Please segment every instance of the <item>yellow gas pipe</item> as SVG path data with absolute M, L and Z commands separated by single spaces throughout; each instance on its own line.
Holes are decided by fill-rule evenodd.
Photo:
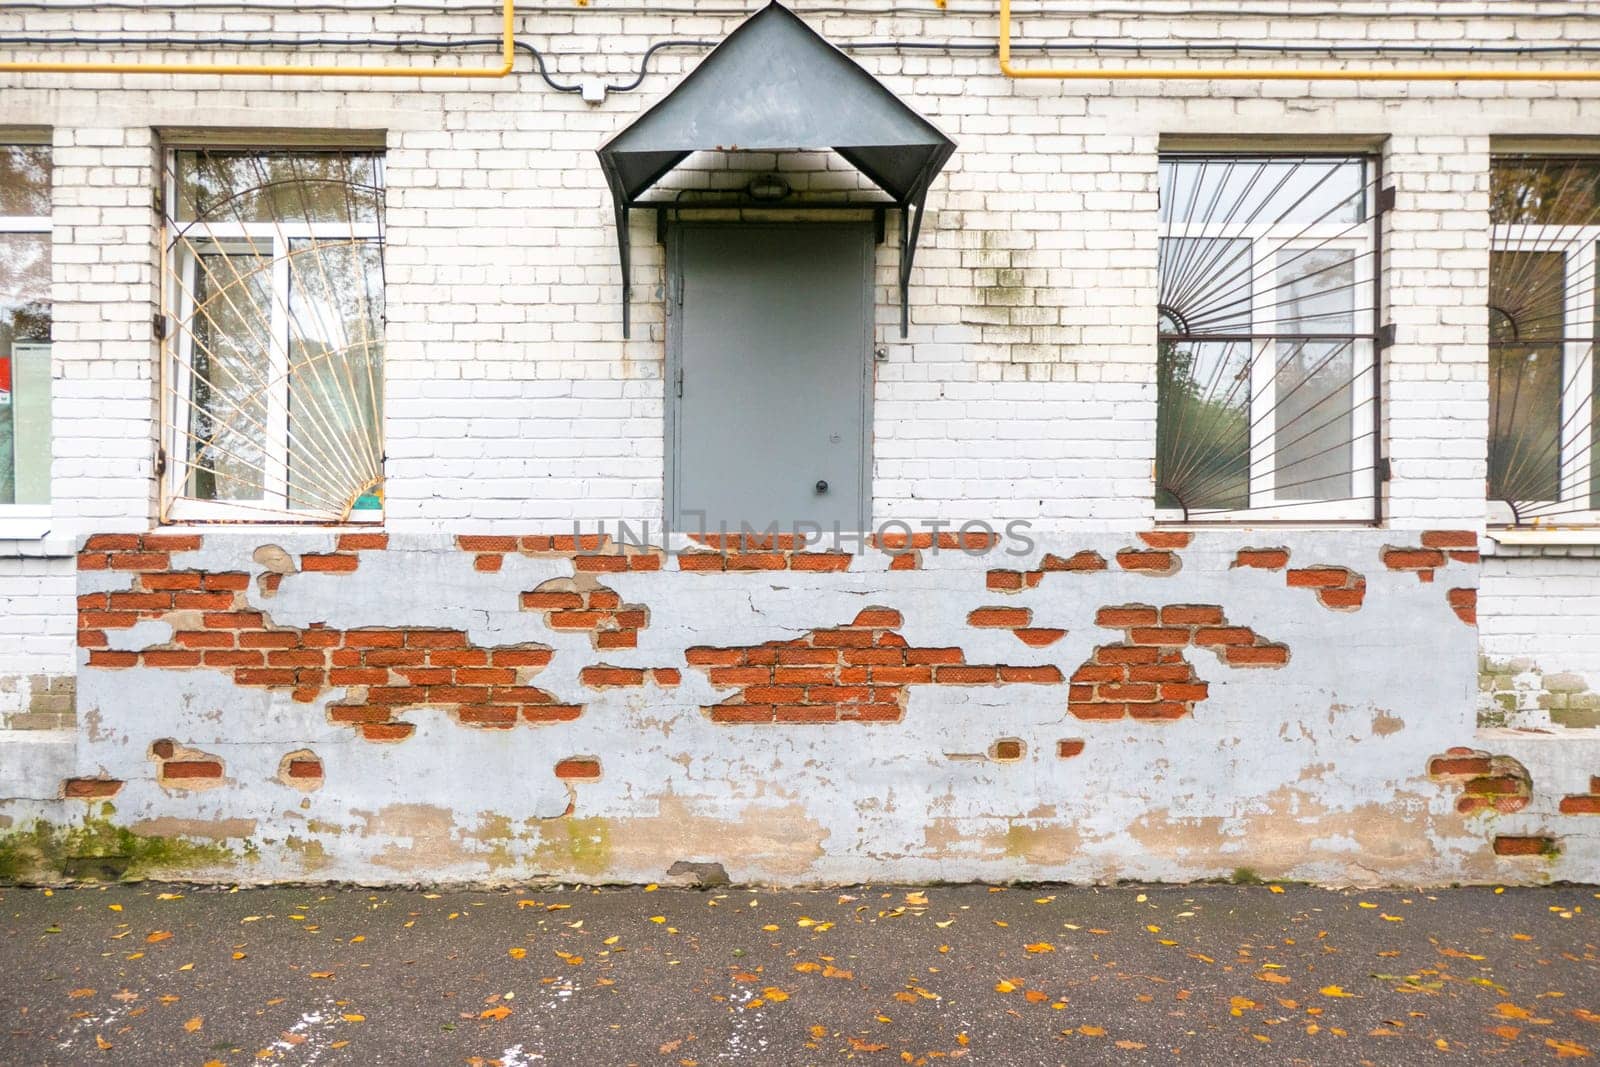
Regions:
M 1187 80 L 1327 80 L 1350 81 L 1564 81 L 1571 82 L 1600 81 L 1600 68 L 1543 70 L 1445 69 L 1403 69 L 1364 71 L 1316 69 L 1188 68 L 1139 69 L 1015 67 L 1011 61 L 1011 0 L 999 0 L 999 65 L 1005 76 L 1016 79 Z
M 450 67 L 399 68 L 333 65 L 329 66 L 274 64 L 195 64 L 173 63 L 42 61 L 0 62 L 0 72 L 65 73 L 269 75 L 339 77 L 441 77 L 445 78 L 504 77 L 512 71 L 514 63 L 514 0 L 503 0 L 501 62 L 499 66 L 474 68 Z

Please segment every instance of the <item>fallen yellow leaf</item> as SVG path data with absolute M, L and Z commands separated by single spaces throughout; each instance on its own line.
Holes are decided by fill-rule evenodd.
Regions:
M 1592 1054 L 1587 1047 L 1570 1041 L 1545 1038 L 1545 1044 L 1556 1052 L 1556 1059 L 1589 1058 Z
M 1357 995 L 1346 992 L 1340 985 L 1329 985 L 1321 988 L 1319 991 L 1322 995 L 1332 998 L 1352 998 Z
M 169 939 L 174 935 L 169 931 L 155 931 L 148 935 L 146 939 L 147 943 L 157 943 Z
M 484 1019 L 503 1020 L 511 1014 L 511 1009 L 505 1005 L 501 1004 L 485 1010 L 479 1014 L 479 1018 Z
M 199 1031 L 203 1025 L 203 1017 L 197 1016 L 191 1018 L 185 1022 L 184 1027 L 186 1031 L 191 1033 Z
M 520 947 L 514 947 L 508 950 L 508 955 L 514 959 L 524 959 L 527 955 L 527 949 Z
M 1031 944 L 1025 945 L 1025 950 L 1030 953 L 1048 953 L 1056 951 L 1055 946 L 1047 942 L 1039 942 Z

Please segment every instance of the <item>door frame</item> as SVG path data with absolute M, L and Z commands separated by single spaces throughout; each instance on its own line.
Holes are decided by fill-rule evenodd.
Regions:
M 864 282 L 859 391 L 861 436 L 859 463 L 861 491 L 857 503 L 858 529 L 844 533 L 871 533 L 872 504 L 873 396 L 875 385 L 875 361 L 872 355 L 876 329 L 875 232 L 871 221 L 852 222 L 672 221 L 668 224 L 667 237 L 665 309 L 666 317 L 665 406 L 664 528 L 671 530 L 678 510 L 682 403 L 678 387 L 683 373 L 681 301 L 684 293 L 683 236 L 689 230 L 769 229 L 774 230 L 829 229 L 855 233 L 860 238 Z

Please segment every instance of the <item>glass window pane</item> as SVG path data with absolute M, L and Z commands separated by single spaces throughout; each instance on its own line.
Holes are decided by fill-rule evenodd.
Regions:
M 1161 314 L 1169 321 L 1163 328 L 1181 334 L 1242 334 L 1251 332 L 1253 283 L 1251 242 L 1247 239 L 1171 237 L 1161 239 L 1159 257 Z
M 378 153 L 178 151 L 175 155 L 178 188 L 176 216 L 181 222 L 203 219 L 213 223 L 237 222 L 376 223 L 382 210 L 381 157 Z
M 0 145 L 0 216 L 22 216 L 47 217 L 51 214 L 50 201 L 51 164 L 49 147 L 40 145 Z
M 1561 345 L 1531 346 L 1499 343 L 1490 347 L 1490 413 L 1488 490 L 1491 499 L 1515 502 L 1554 501 L 1560 497 Z
M 289 314 L 290 323 L 289 470 L 290 504 L 296 508 L 339 508 L 349 503 L 338 488 L 350 484 L 350 472 L 360 472 L 359 481 L 374 489 L 381 467 L 380 417 L 382 392 L 383 281 L 380 245 L 373 241 L 338 242 L 299 240 L 291 242 Z
M 271 255 L 216 249 L 190 259 L 191 292 L 195 307 L 183 348 L 189 355 L 187 496 L 218 501 L 259 501 L 263 497 L 266 479 L 269 395 L 274 386 L 270 364 L 271 308 Z
M 49 234 L 10 234 L 0 234 L 0 504 L 43 504 L 49 501 L 49 382 L 51 243 Z
M 1274 487 L 1277 498 L 1289 500 L 1347 499 L 1352 490 L 1354 415 L 1354 340 L 1322 341 L 1282 340 L 1276 342 L 1274 386 Z M 1355 259 L 1352 251 L 1332 249 L 1284 250 L 1279 253 L 1278 286 L 1283 334 L 1352 333 L 1355 326 Z
M 49 343 L 17 342 L 10 347 L 9 369 L 0 368 L 0 504 L 40 506 L 50 503 L 50 480 L 52 451 L 51 396 L 51 349 Z M 0 355 L 0 363 L 5 363 L 7 357 Z
M 1163 337 L 1158 344 L 1158 407 L 1156 473 L 1158 507 L 1194 510 L 1243 508 L 1249 506 L 1250 430 L 1250 344 L 1232 342 L 1181 342 Z
M 1560 498 L 1561 429 L 1563 340 L 1566 332 L 1566 256 L 1560 251 L 1508 250 L 1491 253 L 1490 288 L 1490 405 L 1488 493 L 1491 499 L 1517 502 L 1554 501 Z
M 1352 491 L 1353 449 L 1354 341 L 1317 342 L 1279 341 L 1276 346 L 1273 471 L 1276 497 L 1286 500 L 1328 500 L 1349 498 Z
M 1360 158 L 1279 157 L 1275 158 L 1183 157 L 1165 157 L 1160 164 L 1160 220 L 1173 223 L 1201 223 L 1262 226 L 1276 223 L 1357 222 L 1366 219 L 1366 161 Z
M 1506 157 L 1493 160 L 1491 175 L 1491 217 L 1494 224 L 1600 225 L 1600 159 L 1550 159 Z

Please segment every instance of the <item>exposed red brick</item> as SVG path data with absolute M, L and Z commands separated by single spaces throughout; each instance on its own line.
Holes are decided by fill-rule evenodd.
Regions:
M 1488 775 L 1491 771 L 1491 758 L 1486 755 L 1433 757 L 1428 766 L 1428 774 L 1435 777 Z
M 1423 547 L 1434 549 L 1476 549 L 1478 544 L 1478 536 L 1475 531 L 1465 530 L 1438 530 L 1422 532 L 1420 540 Z
M 1152 548 L 1161 549 L 1181 549 L 1189 546 L 1193 539 L 1193 533 L 1182 531 L 1143 531 L 1137 535 L 1144 543 Z
M 1287 548 L 1246 548 L 1238 551 L 1233 566 L 1273 570 L 1281 569 L 1287 565 L 1290 555 Z
M 600 665 L 583 668 L 580 672 L 580 679 L 583 684 L 592 688 L 615 686 L 638 686 L 644 683 L 644 671 L 640 669 L 618 668 Z
M 1079 739 L 1058 740 L 1057 747 L 1057 754 L 1059 758 L 1072 758 L 1081 754 L 1085 747 L 1085 742 Z
M 162 571 L 170 569 L 170 556 L 165 553 L 141 552 L 128 552 L 109 555 L 108 566 L 113 570 L 146 571 Z
M 1471 626 L 1476 626 L 1477 622 L 1476 610 L 1477 600 L 1477 590 L 1470 588 L 1450 589 L 1447 594 L 1447 600 L 1455 614 L 1464 622 Z
M 1176 573 L 1180 565 L 1180 560 L 1174 553 L 1167 551 L 1147 551 L 1132 549 L 1123 549 L 1116 554 L 1117 563 L 1122 569 L 1155 575 L 1164 576 Z
M 1542 856 L 1556 852 L 1556 844 L 1553 838 L 1544 836 L 1508 836 L 1503 835 L 1494 837 L 1493 850 L 1499 856 Z
M 291 778 L 298 779 L 319 779 L 325 776 L 322 761 L 312 758 L 300 758 L 289 761 L 286 768 L 287 775 Z
M 1361 581 L 1350 588 L 1334 589 L 1319 589 L 1316 597 L 1324 606 L 1334 610 L 1346 610 L 1358 608 L 1362 605 L 1366 589 L 1365 582 Z
M 866 628 L 897 628 L 903 625 L 903 618 L 900 612 L 891 609 L 874 607 L 863 609 L 849 625 L 853 627 Z
M 161 762 L 161 777 L 168 779 L 210 779 L 222 777 L 223 769 L 221 762 L 217 760 L 195 759 L 184 760 L 171 759 Z
M 1600 795 L 1589 794 L 1568 796 L 1562 799 L 1559 804 L 1559 811 L 1564 814 L 1587 814 L 1600 815 Z
M 73 799 L 93 799 L 106 798 L 116 795 L 124 784 L 121 780 L 105 778 L 69 778 L 63 782 L 63 796 Z
M 1020 760 L 1024 754 L 1024 745 L 1019 739 L 1007 738 L 995 741 L 990 750 L 990 758 L 999 761 L 1013 761 Z
M 173 573 L 144 573 L 139 575 L 139 584 L 145 589 L 153 591 L 186 591 L 199 590 L 202 585 L 203 575 L 197 572 L 175 572 Z
M 1446 562 L 1445 554 L 1439 550 L 1423 548 L 1399 548 L 1387 546 L 1381 551 L 1381 558 L 1387 568 L 1394 570 L 1431 570 L 1444 566 Z
M 503 555 L 478 555 L 474 561 L 474 567 L 476 571 L 492 573 L 500 571 L 503 565 Z
M 1225 622 L 1221 607 L 1209 605 L 1168 605 L 1160 609 L 1160 622 L 1165 626 L 1191 626 L 1196 625 L 1217 626 Z
M 1181 650 L 1190 647 L 1208 648 L 1222 654 L 1226 663 L 1237 666 L 1278 666 L 1287 662 L 1288 649 L 1271 643 L 1247 627 L 1227 626 L 1221 606 L 1182 604 L 1158 608 L 1145 605 L 1106 606 L 1097 612 L 1097 624 L 1126 630 L 1127 641 L 1098 647 L 1089 661 L 1079 666 L 1070 679 L 1068 711 L 1079 719 L 1104 720 L 1128 717 L 1145 720 L 1171 720 L 1191 714 L 1196 704 L 1208 698 L 1210 687 L 1197 676 Z
M 1256 645 L 1254 646 L 1229 646 L 1225 651 L 1226 662 L 1232 666 L 1264 666 L 1275 667 L 1287 664 L 1289 657 L 1288 648 L 1280 645 Z
M 601 775 L 601 765 L 598 759 L 590 757 L 574 757 L 561 760 L 555 765 L 555 774 L 558 779 L 567 780 L 597 780 Z
M 992 570 L 986 574 L 986 584 L 989 589 L 999 591 L 1020 591 L 1023 587 L 1023 576 L 1020 571 Z
M 354 555 L 334 554 L 304 554 L 301 558 L 301 570 L 305 572 L 326 572 L 345 573 L 357 571 L 359 565 L 359 557 Z
M 1157 608 L 1140 605 L 1131 605 L 1118 607 L 1101 607 L 1096 614 L 1096 625 L 1109 628 L 1121 628 L 1135 626 L 1153 626 L 1159 622 L 1160 614 Z
M 501 554 L 518 552 L 520 547 L 519 538 L 514 536 L 498 536 L 458 535 L 456 539 L 459 547 L 466 552 L 480 552 Z
M 1007 628 L 1026 627 L 1031 621 L 1032 612 L 1028 609 L 996 607 L 986 607 L 976 609 L 969 613 L 967 620 L 968 624 L 975 627 L 992 627 Z
M 337 549 L 342 552 L 372 550 L 387 550 L 389 538 L 387 534 L 362 532 L 339 534 L 336 545 Z
M 361 733 L 366 740 L 378 742 L 389 741 L 402 741 L 410 737 L 415 732 L 415 726 L 409 723 L 399 722 L 379 722 L 377 723 L 365 723 L 360 726 Z
M 98 534 L 87 537 L 84 546 L 84 552 L 109 552 L 132 551 L 140 549 L 143 543 L 141 535 L 136 534 Z
M 1064 637 L 1067 631 L 1063 629 L 1051 628 L 1019 628 L 1014 631 L 1016 635 L 1023 643 L 1032 647 L 1045 647 L 1055 643 Z
M 1344 586 L 1350 573 L 1347 569 L 1340 567 L 1309 567 L 1289 570 L 1286 576 L 1286 583 L 1289 587 L 1296 588 L 1306 587 L 1315 588 Z
M 202 543 L 202 537 L 197 535 L 162 534 L 149 533 L 142 537 L 141 547 L 148 551 L 167 552 L 183 552 L 200 550 Z

